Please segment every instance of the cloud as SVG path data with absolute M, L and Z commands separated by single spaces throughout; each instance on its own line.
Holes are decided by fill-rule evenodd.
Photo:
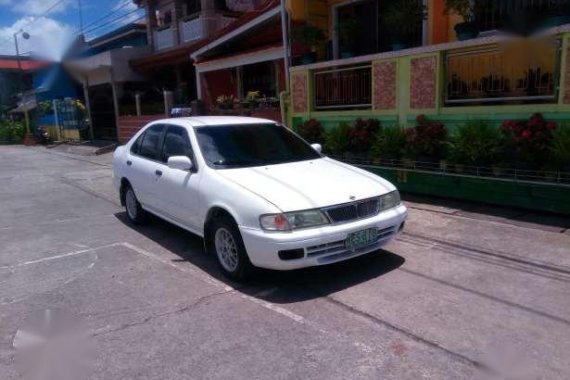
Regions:
M 30 52 L 34 55 L 54 60 L 59 60 L 71 42 L 76 36 L 76 30 L 71 26 L 48 17 L 32 18 L 34 17 L 25 17 L 18 20 L 11 26 L 0 28 L 0 54 L 15 54 L 15 50 L 13 34 L 23 28 L 30 36 L 29 40 L 25 40 L 22 35 L 18 35 L 18 40 L 20 53 L 23 54 Z
M 28 15 L 43 15 L 47 11 L 48 11 L 46 15 L 50 14 L 63 12 L 67 10 L 70 6 L 74 6 L 75 4 L 74 0 L 62 0 L 55 6 L 56 2 L 41 0 L 0 0 L 11 6 L 12 11 L 22 13 Z

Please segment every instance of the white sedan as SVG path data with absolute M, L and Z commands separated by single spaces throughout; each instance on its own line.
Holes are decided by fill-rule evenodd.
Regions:
M 232 279 L 244 279 L 254 267 L 284 270 L 334 263 L 375 251 L 395 237 L 404 227 L 407 211 L 396 188 L 389 182 L 371 173 L 324 156 L 318 144 L 310 145 L 284 126 L 268 120 L 240 117 L 194 117 L 156 121 L 142 128 L 126 145 L 118 147 L 114 153 L 114 181 L 129 220 L 134 223 L 144 222 L 148 212 L 204 238 L 205 250 L 215 254 L 224 273 Z

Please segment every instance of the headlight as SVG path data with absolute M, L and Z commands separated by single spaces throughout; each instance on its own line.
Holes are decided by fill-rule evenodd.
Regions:
M 401 200 L 400 195 L 398 191 L 394 191 L 392 192 L 384 195 L 380 197 L 380 210 L 382 211 L 387 210 L 393 208 L 397 206 L 401 203 Z
M 260 224 L 262 229 L 272 231 L 287 231 L 295 229 L 314 227 L 328 224 L 330 223 L 327 217 L 319 210 L 309 210 L 305 211 L 302 211 L 278 214 L 274 214 L 262 215 L 260 218 Z

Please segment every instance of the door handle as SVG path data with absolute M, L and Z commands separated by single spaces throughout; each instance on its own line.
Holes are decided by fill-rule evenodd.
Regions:
M 161 170 L 155 170 L 155 174 L 158 176 L 162 176 L 162 174 L 163 174 Z
M 133 165 L 132 164 L 132 161 L 129 160 L 125 163 L 129 166 Z

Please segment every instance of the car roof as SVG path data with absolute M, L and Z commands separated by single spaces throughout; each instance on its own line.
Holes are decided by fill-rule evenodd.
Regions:
M 233 125 L 267 124 L 268 123 L 274 124 L 277 123 L 273 120 L 259 118 L 235 116 L 198 116 L 196 117 L 173 118 L 156 121 L 171 124 L 175 124 L 196 127 L 212 126 Z

